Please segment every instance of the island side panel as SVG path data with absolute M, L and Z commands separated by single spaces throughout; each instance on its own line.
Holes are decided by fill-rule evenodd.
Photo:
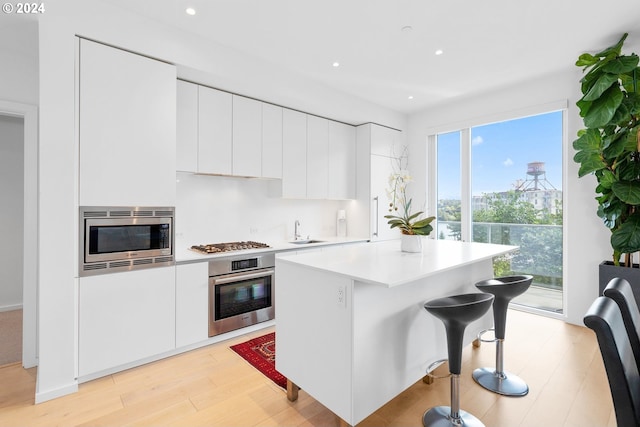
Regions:
M 474 286 L 476 282 L 493 277 L 492 260 L 484 260 L 433 275 L 409 284 L 388 288 L 356 281 L 354 287 L 354 386 L 354 417 L 351 424 L 357 424 L 424 376 L 428 365 L 437 360 L 448 358 L 445 332 L 442 322 L 426 312 L 423 307 L 425 302 L 432 299 L 457 294 L 479 292 Z M 464 341 L 465 345 L 469 345 L 481 330 L 492 327 L 493 319 L 491 309 L 487 314 L 466 329 Z
M 276 265 L 275 308 L 276 330 L 276 369 L 286 377 L 345 421 L 351 423 L 352 415 L 352 303 L 353 280 L 335 274 L 277 260 Z M 344 290 L 344 303 L 338 303 L 338 289 Z

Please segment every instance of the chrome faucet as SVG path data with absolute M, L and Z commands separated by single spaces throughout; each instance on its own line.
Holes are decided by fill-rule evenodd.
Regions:
M 300 222 L 299 220 L 295 220 L 294 227 L 294 240 L 298 240 L 301 236 L 299 233 L 298 228 L 300 226 Z

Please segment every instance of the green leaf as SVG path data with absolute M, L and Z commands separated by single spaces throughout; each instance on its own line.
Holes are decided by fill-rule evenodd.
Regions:
M 632 253 L 640 250 L 640 213 L 635 213 L 630 216 L 627 219 L 618 229 L 612 232 L 611 239 L 611 244 L 614 250 L 623 253 Z
M 611 188 L 614 194 L 623 202 L 629 204 L 636 205 L 640 204 L 640 182 L 636 181 L 619 181 L 612 184 Z
M 600 128 L 608 124 L 613 117 L 624 96 L 620 89 L 616 84 L 604 92 L 601 97 L 594 101 L 587 114 L 584 118 L 584 124 L 589 128 Z
M 611 55 L 619 56 L 620 55 L 623 44 L 628 35 L 626 32 L 616 44 L 612 46 L 607 48 L 600 52 L 595 54 L 596 55 L 593 56 L 602 58 Z
M 601 70 L 606 73 L 618 74 L 622 74 L 627 73 L 631 71 L 637 67 L 640 59 L 637 55 L 633 54 L 626 56 L 619 56 L 615 59 L 607 63 Z
M 583 67 L 587 67 L 592 65 L 598 62 L 599 58 L 595 57 L 589 53 L 585 53 L 581 55 L 580 54 L 579 58 L 575 64 L 576 66 Z
M 624 133 L 619 133 L 608 139 L 607 137 L 608 144 L 607 142 L 606 147 L 603 151 L 603 157 L 606 159 L 614 159 L 623 153 L 626 145 L 626 141 L 624 137 Z
M 618 82 L 618 76 L 613 74 L 603 73 L 595 82 L 591 87 L 589 91 L 586 93 L 582 99 L 585 101 L 593 101 L 598 99 L 606 90 L 610 88 L 613 84 Z
M 602 160 L 601 156 L 597 153 L 589 152 L 583 152 L 585 151 L 577 153 L 574 157 L 574 161 L 578 156 L 579 160 L 575 160 L 581 164 L 579 169 L 578 176 L 581 177 L 591 173 L 605 168 L 606 164 Z
M 433 229 L 434 228 L 430 225 L 427 225 L 427 226 L 416 229 L 414 227 L 414 233 L 418 235 L 428 235 Z
M 573 149 L 577 150 L 599 151 L 600 147 L 601 139 L 601 135 L 597 129 L 587 129 L 585 130 L 581 130 L 580 135 L 578 139 L 574 140 L 573 145 Z
M 592 102 L 581 99 L 582 100 L 580 100 L 576 102 L 576 106 L 578 106 L 579 110 L 579 115 L 584 118 L 587 114 L 592 104 Z
M 415 228 L 421 228 L 425 227 L 430 224 L 434 219 L 435 221 L 435 217 L 432 216 L 421 220 L 414 223 L 413 226 Z
M 605 169 L 602 174 L 602 175 L 599 179 L 599 184 L 605 189 L 611 189 L 612 184 L 616 182 L 617 182 L 615 175 L 610 171 Z

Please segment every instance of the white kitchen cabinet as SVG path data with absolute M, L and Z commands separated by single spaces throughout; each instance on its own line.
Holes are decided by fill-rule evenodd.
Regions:
M 88 376 L 175 349 L 175 297 L 175 266 L 146 269 L 142 270 L 85 277 L 79 278 L 78 325 L 79 329 L 78 340 L 79 350 L 78 361 L 79 377 Z
M 307 115 L 303 113 L 285 108 L 283 111 L 283 146 L 282 187 L 282 196 L 290 198 L 306 198 L 307 194 Z
M 398 130 L 375 124 L 371 124 L 370 141 L 370 153 L 374 155 L 378 155 L 390 157 L 399 157 L 403 154 L 404 146 L 402 139 L 402 133 Z
M 164 206 L 175 206 L 176 134 L 176 69 L 173 65 L 80 38 L 78 91 L 79 111 L 79 205 Z
M 199 86 L 198 121 L 198 173 L 228 175 L 232 174 L 232 94 L 203 86 Z
M 386 240 L 400 238 L 400 232 L 396 229 L 391 230 L 384 216 L 388 214 L 390 200 L 387 195 L 388 181 L 390 175 L 398 165 L 398 157 L 392 157 L 388 153 L 395 153 L 400 156 L 404 151 L 401 131 L 395 130 L 375 124 L 366 124 L 357 127 L 357 197 L 364 209 L 358 221 L 350 222 L 353 235 L 366 235 L 372 240 Z M 382 155 L 376 153 L 387 153 Z
M 208 262 L 200 262 L 198 263 L 179 265 L 176 268 L 176 347 L 178 348 L 203 341 L 208 339 Z
M 262 103 L 262 176 L 266 178 L 273 178 L 282 179 L 283 135 L 283 108 L 272 104 Z
M 356 199 L 356 130 L 354 126 L 349 125 L 333 121 L 329 121 L 329 133 L 328 192 L 328 199 Z
M 329 166 L 329 120 L 311 115 L 307 115 L 307 152 L 306 156 L 307 172 L 307 184 L 306 197 L 310 199 L 326 199 L 328 195 L 328 186 L 329 176 L 328 172 Z
M 232 174 L 237 176 L 258 177 L 262 176 L 262 103 L 256 100 L 236 95 L 233 95 L 232 140 L 233 153 L 232 156 Z
M 198 161 L 198 85 L 178 79 L 177 84 L 177 111 L 176 134 L 176 170 L 187 172 L 196 172 Z

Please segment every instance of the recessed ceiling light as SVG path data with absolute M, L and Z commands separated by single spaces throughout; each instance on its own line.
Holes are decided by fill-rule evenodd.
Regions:
M 435 51 L 435 55 L 441 55 L 443 54 L 443 50 L 441 49 L 439 49 Z
M 340 66 L 339 62 L 335 61 L 337 62 L 333 62 L 333 67 L 338 67 Z
M 412 100 L 414 97 L 411 95 L 409 95 L 408 98 L 410 100 Z
M 411 32 L 413 28 L 411 27 L 413 26 L 408 25 L 401 28 L 402 33 L 403 32 L 407 32 L 405 33 Z
M 192 16 L 196 14 L 196 10 L 193 8 L 190 7 L 185 10 L 185 13 Z

